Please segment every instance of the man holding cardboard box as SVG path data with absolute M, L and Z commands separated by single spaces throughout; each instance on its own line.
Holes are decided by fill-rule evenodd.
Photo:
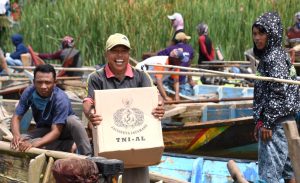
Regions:
M 131 49 L 129 40 L 126 36 L 118 33 L 116 33 L 109 37 L 106 43 L 106 55 L 107 63 L 105 67 L 93 73 L 89 76 L 88 83 L 88 95 L 85 99 L 83 103 L 83 110 L 86 116 L 89 120 L 91 122 L 90 125 L 95 127 L 100 124 L 102 120 L 102 116 L 100 111 L 95 111 L 95 99 L 94 90 L 120 89 L 125 88 L 130 88 L 149 87 L 153 86 L 150 76 L 143 71 L 135 69 L 129 64 L 130 49 Z M 123 176 L 123 182 L 128 183 L 140 183 L 149 182 L 149 172 L 147 167 L 139 167 L 135 168 L 125 169 Z M 153 109 L 152 115 L 157 118 L 162 118 L 164 114 L 164 109 L 162 101 L 159 101 L 158 106 Z

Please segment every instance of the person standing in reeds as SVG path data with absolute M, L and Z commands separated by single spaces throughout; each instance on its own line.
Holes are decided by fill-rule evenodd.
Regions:
M 172 36 L 171 44 L 169 45 L 174 45 L 178 43 L 179 41 L 175 39 L 176 35 L 181 32 L 184 32 L 184 20 L 181 14 L 179 13 L 175 13 L 171 15 L 168 15 L 169 20 L 170 19 L 172 27 L 173 27 L 174 33 L 173 38 Z
M 254 92 L 253 115 L 256 125 L 254 132 L 254 136 L 258 141 L 258 157 L 259 175 L 261 179 L 269 183 L 279 183 L 281 178 L 290 183 L 295 182 L 291 161 L 288 155 L 288 146 L 284 131 L 282 124 L 284 122 L 295 122 L 294 116 L 296 112 L 300 110 L 299 102 L 299 86 L 275 82 L 256 80 L 254 84 Z M 257 18 L 252 27 L 252 36 L 254 44 L 254 54 L 260 61 L 258 65 L 256 75 L 260 76 L 284 79 L 296 80 L 296 74 L 295 69 L 291 62 L 290 58 L 282 46 L 283 29 L 280 17 L 277 13 L 267 12 Z
M 197 27 L 197 30 L 199 37 L 198 36 L 199 52 L 198 65 L 202 64 L 202 61 L 211 61 L 215 59 L 215 53 L 212 42 L 209 36 L 208 35 L 208 25 L 204 23 L 200 23 Z

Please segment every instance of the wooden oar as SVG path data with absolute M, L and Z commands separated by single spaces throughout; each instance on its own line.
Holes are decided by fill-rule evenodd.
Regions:
M 193 68 L 189 68 L 189 70 L 197 71 L 202 72 L 210 73 L 212 74 L 216 74 L 220 76 L 224 76 L 238 78 L 244 78 L 256 80 L 261 80 L 265 81 L 274 82 L 284 83 L 291 84 L 300 85 L 300 81 L 296 81 L 292 80 L 282 79 L 270 77 L 256 76 L 252 74 L 239 74 L 222 72 L 218 71 L 214 71 L 205 69 Z M 163 65 L 149 64 L 147 65 L 156 66 L 170 68 L 177 68 L 181 69 L 186 70 L 187 67 L 176 66 L 170 65 Z M 177 75 L 184 75 L 197 76 L 201 76 L 201 73 L 191 72 L 178 72 L 179 74 Z
M 187 100 L 171 101 L 166 101 L 163 103 L 168 104 L 172 104 L 189 103 L 200 103 L 215 102 L 215 103 L 227 101 L 240 101 L 249 100 L 253 100 L 253 97 L 243 97 L 239 98 L 228 98 L 216 99 L 218 98 L 210 99 L 205 99 L 191 100 Z

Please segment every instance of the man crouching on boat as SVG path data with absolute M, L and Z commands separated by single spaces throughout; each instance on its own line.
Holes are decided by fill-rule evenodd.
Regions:
M 34 85 L 27 87 L 23 93 L 16 108 L 15 112 L 12 118 L 11 129 L 13 135 L 13 139 L 11 143 L 11 148 L 20 151 L 25 151 L 33 147 L 70 152 L 75 141 L 79 154 L 86 155 L 91 155 L 92 151 L 88 136 L 82 123 L 72 110 L 70 100 L 64 92 L 56 86 L 56 73 L 54 67 L 49 64 L 37 66 L 34 72 Z M 24 134 L 20 135 L 20 122 L 23 116 L 27 111 L 31 106 L 33 117 L 36 123 L 36 128 Z

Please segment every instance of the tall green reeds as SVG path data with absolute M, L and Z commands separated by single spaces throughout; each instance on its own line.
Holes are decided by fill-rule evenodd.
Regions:
M 278 11 L 281 16 L 285 28 L 293 24 L 293 19 L 295 12 L 299 11 L 298 0 L 136 0 L 130 5 L 127 0 L 58 0 L 54 1 L 44 0 L 37 0 L 33 1 L 27 1 L 22 10 L 22 17 L 19 27 L 8 33 L 18 32 L 24 35 L 25 43 L 31 45 L 36 52 L 49 52 L 57 50 L 60 45 L 60 39 L 67 35 L 73 36 L 76 40 L 76 47 L 81 50 L 85 60 L 85 65 L 92 65 L 105 62 L 103 55 L 106 40 L 110 34 L 118 32 L 125 34 L 129 37 L 133 48 L 132 52 L 132 56 L 140 60 L 142 53 L 150 51 L 157 51 L 165 47 L 173 34 L 171 25 L 166 16 L 175 12 L 179 12 L 184 16 L 186 33 L 192 36 L 190 43 L 193 47 L 196 53 L 198 52 L 197 33 L 195 28 L 198 23 L 205 22 L 209 25 L 210 36 L 213 41 L 214 46 L 221 46 L 223 52 L 226 60 L 244 60 L 243 52 L 252 46 L 251 33 L 251 26 L 255 19 L 264 12 L 269 11 Z M 11 49 L 13 48 L 8 37 L 5 42 L 4 47 Z

